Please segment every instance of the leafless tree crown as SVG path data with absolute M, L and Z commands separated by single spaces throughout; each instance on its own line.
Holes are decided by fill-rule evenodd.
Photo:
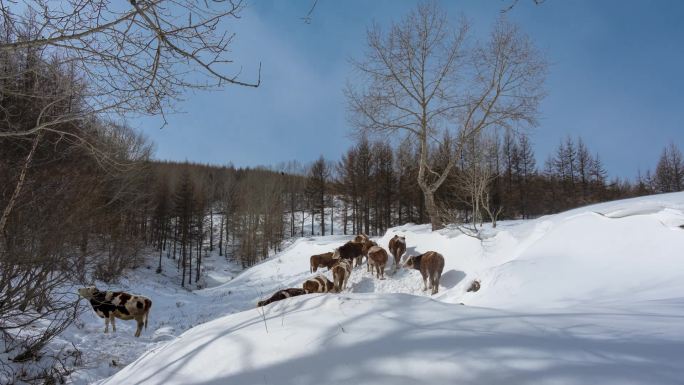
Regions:
M 229 48 L 235 35 L 227 32 L 229 20 L 238 19 L 243 5 L 242 1 L 224 0 L 197 1 L 193 0 L 135 0 L 125 1 L 87 0 L 68 0 L 57 2 L 46 0 L 28 0 L 20 4 L 11 1 L 1 0 L 0 5 L 2 37 L 0 51 L 39 51 L 56 57 L 62 63 L 70 65 L 87 86 L 88 106 L 87 112 L 106 112 L 157 114 L 162 113 L 189 88 L 208 88 L 230 84 L 252 87 L 260 86 L 260 75 L 253 81 L 243 81 L 240 70 L 232 68 L 233 61 L 229 58 Z
M 363 132 L 394 133 L 416 139 L 420 146 L 418 183 L 424 194 L 434 229 L 442 226 L 434 199 L 434 193 L 443 183 L 454 167 L 459 149 L 470 138 L 486 130 L 515 127 L 521 124 L 534 124 L 538 105 L 544 94 L 542 88 L 546 70 L 546 62 L 526 36 L 514 25 L 502 18 L 498 20 L 486 42 L 471 42 L 468 38 L 469 24 L 464 18 L 453 27 L 445 13 L 433 2 L 424 3 L 386 31 L 375 25 L 368 29 L 368 50 L 363 59 L 353 62 L 359 76 L 346 87 L 351 122 Z M 444 137 L 456 138 L 454 152 L 443 170 L 437 172 L 430 164 L 430 148 L 440 143 Z

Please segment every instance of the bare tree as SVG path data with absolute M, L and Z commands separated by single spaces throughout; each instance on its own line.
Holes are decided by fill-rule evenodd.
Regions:
M 376 24 L 367 31 L 368 50 L 363 60 L 353 62 L 359 76 L 356 87 L 350 83 L 345 90 L 349 103 L 352 123 L 363 131 L 408 136 L 419 142 L 418 178 L 417 182 L 423 193 L 426 207 L 433 229 L 443 228 L 442 215 L 435 199 L 435 192 L 444 182 L 456 163 L 456 156 L 451 157 L 443 171 L 435 171 L 429 163 L 431 147 L 442 138 L 445 131 L 455 132 L 457 153 L 465 141 L 483 131 L 501 127 L 513 127 L 519 124 L 534 124 L 538 104 L 543 95 L 541 88 L 546 70 L 546 64 L 526 37 L 513 25 L 500 18 L 485 44 L 467 45 L 468 22 L 461 20 L 453 30 L 444 12 L 433 3 L 423 3 L 400 22 L 393 24 L 386 33 Z
M 185 90 L 192 88 L 204 89 L 230 84 L 257 88 L 260 83 L 260 70 L 254 82 L 241 81 L 239 68 L 231 71 L 228 49 L 235 35 L 225 32 L 227 22 L 238 18 L 243 5 L 239 0 L 199 2 L 192 0 L 132 0 L 120 3 L 101 0 L 68 0 L 57 2 L 42 0 L 28 0 L 22 2 L 0 1 L 0 57 L 4 65 L 12 65 L 8 60 L 18 55 L 31 55 L 41 58 L 50 58 L 53 67 L 67 69 L 75 80 L 65 83 L 72 87 L 55 94 L 28 126 L 17 126 L 9 119 L 0 131 L 0 137 L 32 140 L 32 146 L 26 155 L 12 196 L 4 207 L 0 222 L 0 233 L 5 228 L 7 220 L 25 183 L 25 175 L 33 160 L 35 151 L 47 131 L 80 143 L 104 160 L 112 161 L 80 132 L 61 129 L 68 123 L 92 119 L 97 116 L 164 115 Z M 0 82 L 0 93 L 5 97 L 16 95 L 19 90 L 5 77 Z M 44 101 L 43 89 L 27 89 L 22 96 Z M 55 106 L 69 104 L 77 94 L 82 102 L 73 108 L 55 110 Z M 29 75 L 34 69 L 27 67 L 21 70 Z
M 325 220 L 326 197 L 328 193 L 331 173 L 330 167 L 324 158 L 321 155 L 310 167 L 307 181 L 306 190 L 307 195 L 310 197 L 312 210 L 312 224 L 314 215 L 316 210 L 320 216 L 320 235 L 326 235 Z M 331 221 L 331 226 L 333 225 Z
M 493 137 L 486 137 L 479 135 L 470 139 L 464 147 L 462 154 L 462 167 L 456 179 L 461 198 L 472 210 L 472 230 L 476 232 L 479 224 L 481 225 L 484 220 L 483 214 L 487 215 L 492 223 L 492 227 L 496 227 L 497 220 L 502 211 L 503 206 L 493 204 L 491 197 L 492 183 L 500 176 L 493 164 L 494 160 L 498 155 Z
M 505 13 L 509 11 L 515 7 L 518 4 L 519 0 L 511 0 L 511 2 L 508 6 L 500 10 L 501 13 Z M 547 0 L 532 0 L 532 1 L 535 5 L 539 5 L 545 2 Z
M 655 184 L 657 192 L 676 192 L 684 189 L 684 158 L 681 152 L 675 144 L 672 141 L 668 146 L 664 148 L 655 171 Z

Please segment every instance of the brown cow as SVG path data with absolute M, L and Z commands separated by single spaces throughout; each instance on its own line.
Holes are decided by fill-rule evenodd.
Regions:
M 429 251 L 421 255 L 408 257 L 404 265 L 405 268 L 412 268 L 420 271 L 424 282 L 424 290 L 432 289 L 432 295 L 438 293 L 439 287 L 439 282 L 444 266 L 444 259 L 441 254 L 433 251 Z M 428 278 L 429 280 L 429 287 L 428 284 Z
M 369 239 L 363 242 L 362 247 L 362 255 L 356 258 L 356 266 L 362 265 L 363 260 L 363 256 L 365 256 L 368 260 L 368 251 L 371 247 L 376 246 L 377 246 L 377 243 Z
M 260 301 L 257 303 L 257 307 L 265 306 L 273 302 L 279 301 L 288 298 L 301 295 L 306 294 L 305 289 L 295 288 L 289 288 L 280 290 L 275 293 L 269 298 L 265 300 Z
M 345 289 L 347 284 L 348 279 L 351 274 L 352 270 L 351 262 L 346 259 L 340 259 L 338 263 L 332 268 L 333 274 L 334 287 L 336 292 L 339 292 Z
M 396 272 L 400 262 L 402 256 L 406 250 L 406 244 L 405 237 L 396 235 L 389 241 L 389 249 L 394 258 L 394 265 L 393 272 Z
M 130 294 L 123 292 L 100 291 L 94 286 L 77 289 L 78 293 L 84 298 L 88 299 L 90 303 L 97 315 L 105 320 L 105 328 L 104 332 L 108 334 L 109 324 L 111 322 L 113 330 L 116 333 L 115 318 L 126 320 L 136 319 L 137 327 L 134 337 L 139 337 L 142 331 L 143 326 L 147 328 L 149 312 L 153 302 L 148 298 L 143 296 Z
M 303 283 L 303 288 L 306 293 L 326 293 L 332 291 L 334 288 L 334 284 L 323 275 L 319 275 L 315 277 L 310 279 L 309 279 Z
M 359 243 L 363 243 L 369 240 L 369 237 L 365 234 L 362 233 L 362 234 L 357 235 L 352 241 L 352 242 Z
M 328 271 L 334 266 L 337 261 L 333 259 L 333 252 L 328 252 L 322 254 L 314 255 L 310 257 L 310 272 L 312 273 L 316 272 L 319 267 L 327 267 Z
M 375 269 L 376 277 L 379 279 L 384 279 L 384 271 L 388 258 L 388 254 L 382 247 L 376 246 L 372 246 L 368 251 L 368 257 L 367 262 L 369 270 L 372 272 L 374 266 Z
M 353 263 L 356 258 L 358 263 L 358 258 L 363 256 L 363 244 L 350 241 L 339 247 L 334 251 L 333 255 L 333 259 L 346 259 Z

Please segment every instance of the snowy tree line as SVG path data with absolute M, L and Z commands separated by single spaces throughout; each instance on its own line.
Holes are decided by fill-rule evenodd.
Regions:
M 500 139 L 490 138 L 483 144 L 473 145 L 472 150 L 454 155 L 447 154 L 448 144 L 434 149 L 430 165 L 435 170 L 442 169 L 450 156 L 458 156 L 459 162 L 449 174 L 444 185 L 436 191 L 436 199 L 447 223 L 468 224 L 477 227 L 484 221 L 494 221 L 498 219 L 528 219 L 593 203 L 655 193 L 684 190 L 682 179 L 684 175 L 681 151 L 672 143 L 664 150 L 652 176 L 651 172 L 633 182 L 618 178 L 609 178 L 599 154 L 592 152 L 582 138 L 568 137 L 561 141 L 552 155 L 539 168 L 530 137 L 525 133 L 516 134 L 508 131 Z M 310 213 L 320 219 L 327 210 L 336 210 L 344 234 L 364 233 L 382 235 L 387 228 L 409 222 L 430 223 L 420 189 L 416 184 L 418 146 L 406 141 L 394 145 L 384 141 L 371 141 L 363 136 L 337 163 L 318 160 L 315 165 L 325 164 L 328 170 L 325 183 L 317 182 L 315 186 L 321 186 L 329 198 L 317 200 L 319 206 Z M 322 225 L 317 233 L 326 233 Z

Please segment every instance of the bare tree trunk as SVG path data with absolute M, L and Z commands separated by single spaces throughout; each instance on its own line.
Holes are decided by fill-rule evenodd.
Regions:
M 213 207 L 210 206 L 210 224 L 209 235 L 210 235 L 209 239 L 210 243 L 209 247 L 209 251 L 213 251 L 213 243 L 214 245 L 213 238 L 214 229 L 213 224 Z
M 16 203 L 17 198 L 20 194 L 25 182 L 26 175 L 36 151 L 38 144 L 42 138 L 43 132 L 41 129 L 36 135 L 33 141 L 31 149 L 28 154 L 21 170 L 17 184 L 11 197 L 7 205 L 3 211 L 3 215 L 0 219 L 0 234 L 3 233 L 10 214 Z
M 429 189 L 425 189 L 427 190 L 423 190 L 425 201 L 425 208 L 428 214 L 433 231 L 440 229 L 444 227 L 439 210 L 434 197 L 434 192 Z
M 176 257 L 177 248 L 178 230 L 178 221 L 176 218 L 174 221 L 174 230 L 173 249 L 173 258 L 175 261 Z
M 188 284 L 191 285 L 192 283 L 192 258 L 193 252 L 192 241 L 192 237 L 189 237 L 189 245 L 188 247 L 190 251 L 189 251 L 188 268 Z
M 222 213 L 221 218 L 220 226 L 219 243 L 219 256 L 223 256 L 223 244 L 224 224 L 224 216 Z

